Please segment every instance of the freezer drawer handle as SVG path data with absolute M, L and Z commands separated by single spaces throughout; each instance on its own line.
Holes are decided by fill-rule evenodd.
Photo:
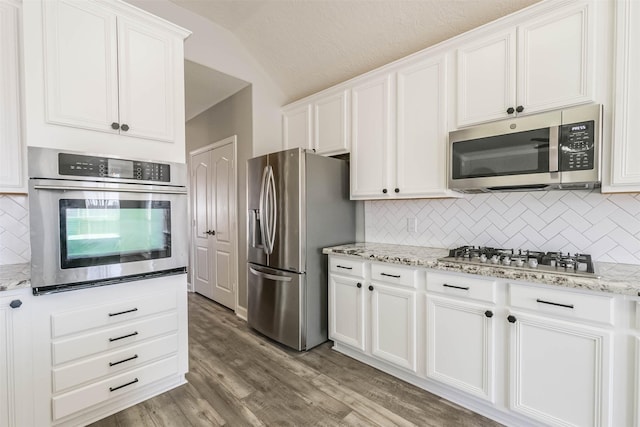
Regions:
M 538 303 L 545 304 L 562 307 L 573 309 L 575 305 L 571 304 L 565 304 L 548 301 L 539 299 L 536 299 L 537 304 Z
M 335 267 L 343 269 L 352 270 L 352 267 L 342 266 L 343 265 L 338 265 Z
M 138 378 L 135 378 L 134 380 L 122 385 L 115 387 L 110 387 L 109 390 L 110 392 L 114 392 L 115 391 L 123 388 L 136 383 L 139 382 Z
M 399 278 L 402 276 L 398 275 L 394 275 L 385 273 L 379 273 L 383 276 L 385 276 L 395 278 Z
M 272 280 L 284 282 L 288 282 L 292 280 L 292 278 L 290 277 L 275 275 L 270 274 L 261 272 L 254 269 L 254 268 L 250 267 L 250 272 L 260 277 L 266 278 Z

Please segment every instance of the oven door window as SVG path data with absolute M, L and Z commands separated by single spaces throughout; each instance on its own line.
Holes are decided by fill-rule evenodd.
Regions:
M 540 129 L 458 142 L 452 144 L 452 179 L 460 179 L 486 177 L 543 173 L 549 172 L 549 128 Z
M 59 203 L 60 221 L 61 269 L 123 263 L 171 257 L 171 207 L 168 201 L 89 199 L 85 200 L 71 199 L 61 199 Z

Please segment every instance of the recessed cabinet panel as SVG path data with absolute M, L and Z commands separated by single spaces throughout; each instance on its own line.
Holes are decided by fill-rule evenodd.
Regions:
M 549 425 L 560 426 L 609 426 L 610 396 L 609 391 L 611 338 L 611 332 L 596 328 L 517 313 L 511 313 L 515 320 L 511 325 L 511 349 L 510 364 L 511 376 L 510 405 L 512 410 Z
M 574 7 L 562 10 L 538 20 L 531 21 L 519 27 L 518 40 L 518 105 L 524 105 L 528 113 L 592 101 L 593 62 L 592 53 L 593 36 L 589 33 L 591 12 L 584 3 L 579 9 Z
M 311 105 L 305 103 L 305 105 L 283 112 L 283 128 L 284 148 L 287 149 L 299 147 L 303 148 L 312 149 L 311 128 Z
M 121 131 L 132 136 L 172 142 L 174 138 L 174 107 L 175 103 L 173 85 L 176 84 L 173 72 L 173 37 L 151 29 L 139 23 L 118 17 L 118 40 L 120 47 L 118 59 L 119 77 L 120 119 Z M 129 126 L 126 131 L 124 125 Z
M 362 351 L 365 351 L 364 330 L 364 300 L 363 293 L 365 289 L 364 279 L 358 279 L 342 277 L 332 274 L 329 279 L 329 338 L 354 347 Z
M 314 104 L 314 148 L 317 154 L 340 154 L 348 152 L 350 148 L 348 130 L 348 90 L 343 90 L 338 93 L 327 96 L 318 100 Z
M 457 126 L 463 126 L 486 121 L 502 119 L 508 117 L 507 110 L 512 105 L 515 109 L 516 96 L 516 29 L 510 29 L 470 43 L 458 49 L 457 55 L 458 61 Z
M 45 53 L 46 120 L 51 123 L 61 124 L 106 132 L 117 133 L 110 125 L 114 122 L 119 122 L 118 106 L 117 31 L 116 17 L 114 13 L 94 2 L 83 2 L 64 0 L 44 2 Z
M 389 149 L 391 137 L 390 127 L 392 110 L 390 101 L 391 75 L 383 75 L 364 82 L 352 90 L 352 151 L 351 174 L 351 199 L 380 198 L 390 194 L 394 190 L 389 187 L 388 164 L 390 153 Z
M 426 356 L 427 366 L 427 376 L 435 380 L 448 384 L 494 403 L 494 384 L 495 380 L 494 367 L 495 348 L 494 327 L 496 321 L 493 316 L 493 312 L 486 307 L 456 300 L 427 296 L 427 352 Z

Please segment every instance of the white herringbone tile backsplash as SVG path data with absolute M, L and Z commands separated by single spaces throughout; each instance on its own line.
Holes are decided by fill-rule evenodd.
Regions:
M 14 264 L 19 263 L 29 262 L 31 257 L 30 252 L 29 219 L 28 216 L 28 198 L 24 195 L 15 196 L 11 195 L 0 195 L 0 265 Z
M 467 195 L 462 199 L 432 199 L 385 201 L 366 201 L 365 206 L 365 241 L 372 242 L 450 248 L 465 245 L 488 246 L 511 249 L 522 249 L 587 253 L 597 261 L 640 264 L 640 194 L 603 195 L 597 191 L 549 191 L 551 192 L 498 193 Z M 408 218 L 416 218 L 417 232 L 408 231 Z

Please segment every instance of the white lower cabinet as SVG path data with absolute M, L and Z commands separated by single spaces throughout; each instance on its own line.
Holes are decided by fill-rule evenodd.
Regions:
M 459 273 L 453 273 L 331 255 L 329 259 L 329 288 L 330 338 L 335 341 L 334 349 L 508 426 L 567 426 L 596 427 L 640 425 L 640 332 L 629 331 L 634 321 L 640 331 L 640 302 L 638 298 L 602 292 L 588 292 L 554 286 L 508 282 L 502 279 Z
M 186 274 L 41 296 L 32 297 L 33 359 L 34 378 L 35 426 L 68 426 L 85 425 L 182 384 L 188 367 L 186 287 Z
M 507 320 L 512 324 L 510 334 L 510 408 L 514 411 L 552 426 L 611 426 L 609 419 L 610 396 L 609 391 L 610 369 L 612 345 L 611 332 L 600 328 L 512 311 Z

